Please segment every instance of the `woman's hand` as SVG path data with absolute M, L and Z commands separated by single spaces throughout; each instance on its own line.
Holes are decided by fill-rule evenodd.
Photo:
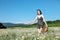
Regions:
M 44 30 L 44 32 L 47 32 L 48 30 L 48 26 L 47 24 Z

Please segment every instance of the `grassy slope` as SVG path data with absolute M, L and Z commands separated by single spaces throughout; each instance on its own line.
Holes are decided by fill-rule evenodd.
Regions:
M 60 25 L 60 20 L 55 20 L 57 21 L 47 21 L 47 22 L 50 28 L 51 27 L 59 27 Z

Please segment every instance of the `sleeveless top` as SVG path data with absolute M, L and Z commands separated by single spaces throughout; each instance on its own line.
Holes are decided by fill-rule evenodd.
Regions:
M 37 16 L 38 23 L 37 21 L 37 25 L 43 25 L 43 18 L 42 17 L 38 18 Z

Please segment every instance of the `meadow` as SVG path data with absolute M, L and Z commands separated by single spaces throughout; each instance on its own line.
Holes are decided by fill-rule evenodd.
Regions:
M 40 34 L 37 32 L 37 28 L 26 28 L 17 27 L 13 28 L 9 28 L 5 29 L 0 29 L 0 40 L 60 40 L 60 27 L 49 27 L 49 28 L 48 32 Z
M 48 27 L 48 31 L 45 33 L 43 33 L 39 34 L 36 27 L 36 24 L 30 25 L 20 25 L 16 26 L 12 27 L 14 26 L 7 27 L 7 29 L 0 29 L 0 40 L 60 40 L 60 20 L 55 20 L 57 21 L 47 21 Z

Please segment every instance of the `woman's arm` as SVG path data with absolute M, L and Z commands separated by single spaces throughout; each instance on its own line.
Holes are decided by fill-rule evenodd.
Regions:
M 43 20 L 46 26 L 47 27 L 48 27 L 47 23 L 43 15 L 42 16 Z
M 36 23 L 37 19 L 37 15 L 35 18 L 36 19 L 34 19 L 30 22 L 29 23 L 29 24 L 33 24 Z

